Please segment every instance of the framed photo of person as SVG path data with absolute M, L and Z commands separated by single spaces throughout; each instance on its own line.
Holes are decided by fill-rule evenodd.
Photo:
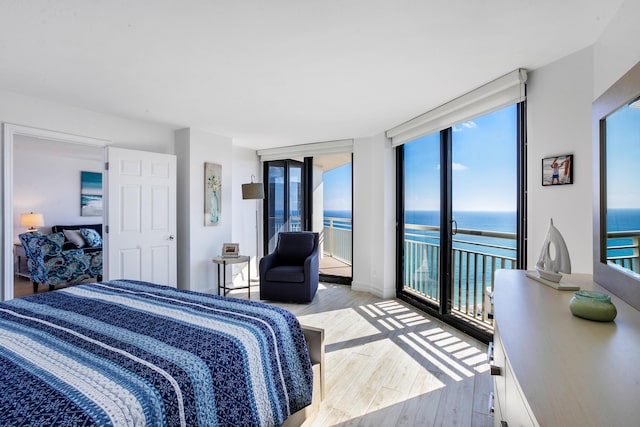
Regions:
M 562 155 L 547 157 L 542 159 L 542 185 L 545 186 L 571 184 L 573 184 L 573 155 L 569 154 Z

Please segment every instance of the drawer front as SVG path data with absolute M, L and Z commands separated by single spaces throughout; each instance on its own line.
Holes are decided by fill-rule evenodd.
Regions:
M 498 421 L 504 420 L 505 412 L 505 395 L 506 391 L 505 382 L 505 355 L 503 346 L 500 338 L 498 325 L 495 325 L 494 339 L 493 344 L 492 354 L 489 354 L 489 358 L 488 362 L 490 366 L 490 371 L 493 377 L 494 393 L 494 419 Z M 496 425 L 500 425 L 498 422 Z
M 538 426 L 538 425 L 531 413 L 514 375 L 512 368 L 507 360 L 505 376 L 506 400 L 506 413 L 503 413 L 505 421 L 507 421 L 509 426 L 516 427 L 529 427 Z

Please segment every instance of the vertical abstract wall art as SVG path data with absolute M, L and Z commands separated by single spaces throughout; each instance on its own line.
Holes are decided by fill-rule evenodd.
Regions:
M 222 165 L 211 163 L 205 163 L 204 184 L 205 189 L 204 206 L 204 222 L 205 226 L 218 225 L 221 219 L 221 205 L 222 197 L 221 189 L 222 185 L 221 174 Z

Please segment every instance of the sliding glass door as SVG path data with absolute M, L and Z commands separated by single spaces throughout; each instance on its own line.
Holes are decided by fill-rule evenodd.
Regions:
M 493 275 L 497 268 L 518 268 L 517 240 L 518 156 L 517 105 L 512 105 L 495 112 L 477 118 L 452 128 L 451 147 L 452 155 L 451 170 L 452 244 L 451 249 L 451 312 L 479 327 L 490 327 L 488 299 L 484 294 L 493 290 Z
M 467 331 L 475 331 L 481 336 L 492 332 L 491 308 L 487 295 L 492 291 L 494 271 L 498 268 L 522 268 L 524 255 L 518 239 L 523 239 L 523 233 L 518 233 L 518 222 L 524 222 L 523 198 L 523 158 L 522 154 L 523 104 L 515 104 L 497 111 L 408 142 L 398 148 L 399 189 L 398 216 L 402 220 L 398 231 L 398 296 L 424 308 Z
M 404 284 L 403 291 L 418 295 L 427 300 L 435 307 L 440 307 L 440 270 L 441 251 L 440 238 L 441 210 L 440 191 L 441 183 L 439 166 L 441 149 L 440 134 L 436 133 L 406 143 L 403 147 L 404 162 L 403 166 L 404 176 L 404 233 L 403 237 L 404 263 L 402 282 Z

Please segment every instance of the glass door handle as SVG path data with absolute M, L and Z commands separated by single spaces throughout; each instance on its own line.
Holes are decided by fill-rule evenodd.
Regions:
M 457 224 L 456 220 L 451 219 L 451 235 L 456 235 L 458 230 L 457 228 Z

